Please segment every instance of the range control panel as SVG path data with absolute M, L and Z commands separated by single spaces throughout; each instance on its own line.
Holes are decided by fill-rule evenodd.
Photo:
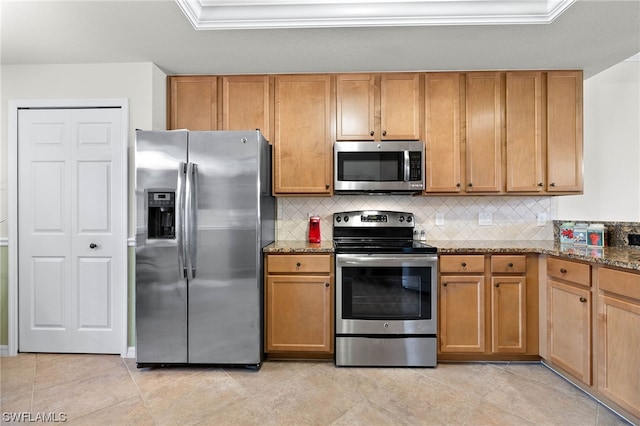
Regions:
M 414 227 L 414 218 L 412 213 L 405 212 L 385 211 L 351 211 L 347 212 L 334 213 L 334 227 Z

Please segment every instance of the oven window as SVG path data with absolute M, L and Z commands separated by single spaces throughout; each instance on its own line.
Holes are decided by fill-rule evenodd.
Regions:
M 400 152 L 348 152 L 338 153 L 338 180 L 343 181 L 370 181 L 374 182 L 391 181 L 400 181 L 404 180 L 404 154 L 401 150 Z
M 368 319 L 375 320 L 416 319 L 432 319 L 431 300 L 432 295 L 431 268 L 427 267 L 342 267 L 342 319 Z

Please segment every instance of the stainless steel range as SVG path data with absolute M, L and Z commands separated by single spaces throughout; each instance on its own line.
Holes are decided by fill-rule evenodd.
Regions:
M 413 240 L 415 219 L 412 213 L 388 211 L 352 211 L 333 214 L 333 230 L 336 258 L 336 366 L 391 366 L 432 367 L 436 365 L 437 351 L 437 249 L 422 242 Z

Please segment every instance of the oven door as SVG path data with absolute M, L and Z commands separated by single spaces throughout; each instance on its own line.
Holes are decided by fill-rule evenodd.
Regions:
M 437 254 L 336 254 L 336 335 L 353 334 L 370 335 L 381 334 L 396 335 L 419 334 L 437 334 Z

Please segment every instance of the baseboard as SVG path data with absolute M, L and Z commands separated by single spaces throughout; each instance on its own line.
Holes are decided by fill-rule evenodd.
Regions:
M 0 345 L 0 357 L 4 357 L 9 356 L 9 350 L 8 345 Z
M 126 354 L 122 357 L 125 358 L 131 358 L 135 359 L 136 357 L 136 348 L 134 347 L 128 347 L 127 350 Z

